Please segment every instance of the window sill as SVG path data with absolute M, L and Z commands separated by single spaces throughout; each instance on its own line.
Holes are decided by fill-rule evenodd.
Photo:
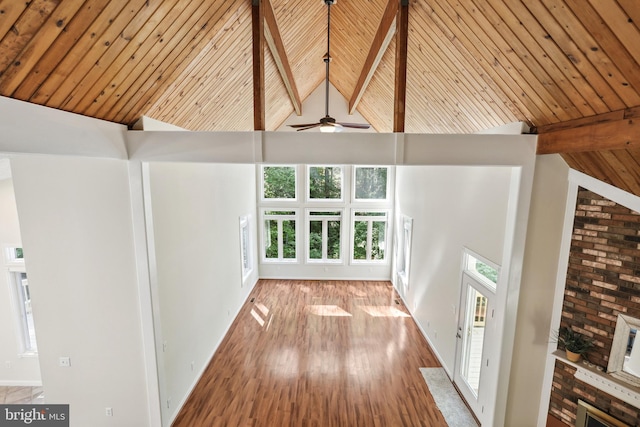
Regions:
M 28 351 L 30 352 L 26 352 L 18 354 L 18 358 L 37 358 L 38 356 L 38 352 L 36 351 Z

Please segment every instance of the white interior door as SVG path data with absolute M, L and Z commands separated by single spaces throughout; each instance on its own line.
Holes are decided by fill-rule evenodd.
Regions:
M 483 374 L 489 368 L 493 350 L 491 344 L 495 330 L 493 320 L 495 312 L 494 307 L 495 290 L 468 274 L 464 272 L 462 283 L 456 351 L 456 363 L 454 373 L 454 382 L 478 419 L 482 422 L 484 410 L 484 398 L 483 391 L 484 387 Z

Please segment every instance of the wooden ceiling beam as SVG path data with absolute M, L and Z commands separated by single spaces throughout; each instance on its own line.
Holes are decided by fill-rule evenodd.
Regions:
M 265 0 L 264 10 L 265 26 L 265 35 L 267 44 L 271 52 L 278 70 L 288 93 L 295 111 L 299 117 L 302 113 L 302 105 L 299 94 L 282 40 L 277 23 L 272 5 L 270 0 Z
M 265 0 L 252 0 L 252 28 L 253 74 L 253 96 L 254 130 L 258 131 L 262 131 L 266 129 L 265 112 L 265 87 L 264 83 L 265 73 L 264 48 L 264 4 Z
M 400 4 L 398 11 L 396 25 L 397 29 L 396 38 L 395 78 L 394 101 L 393 132 L 404 132 L 405 128 L 406 87 L 408 35 L 408 24 L 409 0 L 399 0 Z
M 398 0 L 389 0 L 374 38 L 367 57 L 351 98 L 349 102 L 349 114 L 353 114 L 378 66 L 392 39 L 396 30 L 396 19 L 398 11 Z
M 537 154 L 569 153 L 640 148 L 640 106 L 627 109 L 547 126 L 538 128 Z

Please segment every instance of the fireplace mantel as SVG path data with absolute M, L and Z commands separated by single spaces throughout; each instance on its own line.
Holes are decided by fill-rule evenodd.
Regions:
M 576 368 L 575 378 L 588 384 L 598 389 L 639 409 L 640 409 L 640 388 L 632 387 L 625 383 L 614 378 L 593 366 L 583 363 L 577 363 L 569 361 L 566 357 L 564 351 L 556 350 L 553 354 L 556 358 L 564 363 L 572 366 Z

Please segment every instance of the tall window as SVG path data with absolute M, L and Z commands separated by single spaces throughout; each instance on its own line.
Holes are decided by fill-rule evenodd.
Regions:
M 281 211 L 271 210 L 263 210 L 263 258 L 267 261 L 297 261 L 296 232 L 296 224 L 297 210 L 285 210 Z
M 307 259 L 310 261 L 341 262 L 341 249 L 342 211 L 314 210 L 307 211 L 307 220 L 308 228 L 307 232 L 308 240 L 308 248 Z
M 11 247 L 6 249 L 5 258 L 6 258 L 9 272 L 9 282 L 14 311 L 14 315 L 21 354 L 37 354 L 37 346 L 33 316 L 31 305 L 31 296 L 26 273 L 22 248 Z
M 248 215 L 240 217 L 240 237 L 241 257 L 243 281 L 249 276 L 253 269 L 252 247 L 251 243 L 250 222 L 250 216 Z
M 313 264 L 368 264 L 388 265 L 389 236 L 393 234 L 388 222 L 394 199 L 389 191 L 393 180 L 393 168 L 386 166 L 363 166 L 318 164 L 314 165 L 263 165 L 259 170 L 260 196 L 258 202 L 260 217 L 257 223 L 260 228 L 258 235 L 261 239 L 259 253 L 261 263 Z
M 388 188 L 388 167 L 384 166 L 370 167 L 356 166 L 354 169 L 354 200 L 359 201 L 380 201 L 387 200 Z
M 352 224 L 352 232 L 353 236 L 352 243 L 352 261 L 384 261 L 386 258 L 386 250 L 387 226 L 388 212 L 380 210 L 374 211 L 356 210 L 353 215 Z
M 339 166 L 308 166 L 308 199 L 313 201 L 328 200 L 342 200 L 342 168 Z
M 408 283 L 410 264 L 411 251 L 412 229 L 412 219 L 409 217 L 404 215 L 400 215 L 399 222 L 399 229 L 397 235 L 398 243 L 396 264 L 397 266 L 397 271 L 406 289 L 408 287 Z

